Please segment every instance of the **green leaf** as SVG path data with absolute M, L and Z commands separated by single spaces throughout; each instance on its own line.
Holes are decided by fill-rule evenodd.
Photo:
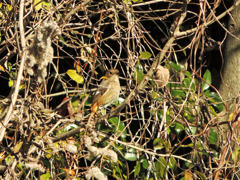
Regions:
M 66 70 L 68 71 L 66 72 L 69 77 L 73 80 L 79 84 L 82 84 L 84 81 L 83 77 L 76 72 L 76 70 L 72 69 L 68 69 L 70 70 Z
M 37 12 L 41 9 L 43 8 L 47 10 L 50 10 L 51 4 L 52 3 L 40 0 L 34 0 L 35 10 Z
M 175 158 L 171 156 L 168 163 L 169 168 L 173 169 L 177 166 L 176 165 L 177 162 Z
M 224 107 L 224 105 L 220 97 L 216 92 L 212 92 L 208 90 L 207 90 L 205 91 L 204 92 L 204 93 L 206 97 L 213 107 L 216 108 L 217 112 L 218 110 L 218 113 L 222 111 L 223 111 Z
M 150 57 L 151 59 L 152 54 L 151 53 L 147 51 L 143 51 L 142 53 L 141 51 L 139 58 L 145 60 L 149 59 Z
M 202 90 L 204 91 L 208 89 L 210 86 L 208 85 L 211 85 L 212 81 L 211 74 L 212 73 L 208 70 L 207 69 L 203 76 L 202 86 Z
M 176 90 L 172 89 L 171 95 L 177 97 L 181 97 L 185 98 L 186 95 L 185 94 L 184 90 L 180 89 Z
M 123 0 L 123 3 L 127 5 L 133 4 L 132 3 L 132 1 L 130 0 Z
M 195 81 L 191 79 L 193 78 L 192 77 L 190 78 L 185 78 L 184 80 L 184 84 L 187 89 L 190 88 L 191 88 L 192 92 L 193 91 L 197 90 L 196 89 Z M 192 81 L 193 81 L 193 82 L 192 83 Z M 190 86 L 191 84 L 191 87 Z
M 10 78 L 8 82 L 8 86 L 11 87 L 13 87 L 14 83 L 14 81 Z
M 207 180 L 206 176 L 201 172 L 200 172 L 196 170 L 194 172 L 200 179 L 201 180 Z
M 118 117 L 113 117 L 109 119 L 108 122 L 114 126 L 114 132 L 118 134 L 119 136 L 120 134 L 122 138 L 126 138 L 126 133 L 127 135 L 125 124 L 121 121 L 120 120 Z
M 75 99 L 71 102 L 72 104 L 72 106 L 74 110 L 77 110 L 79 106 L 80 102 L 80 100 L 79 99 Z
M 148 169 L 149 165 L 147 159 L 142 159 L 141 162 L 144 169 Z
M 134 177 L 137 177 L 139 174 L 141 169 L 141 165 L 139 161 L 138 160 L 134 169 Z
M 142 65 L 139 63 L 137 63 L 135 67 L 134 76 L 134 77 L 137 82 L 137 84 L 140 84 L 143 79 L 144 79 L 144 75 Z
M 167 169 L 167 164 L 166 160 L 162 157 L 160 157 L 156 163 L 155 161 L 155 171 L 157 174 L 158 179 L 163 179 L 163 178 L 167 172 L 166 167 Z
M 169 62 L 171 69 L 172 69 L 177 72 L 181 71 L 182 68 L 180 64 L 177 64 L 173 62 Z
M 218 135 L 216 131 L 212 129 L 210 131 L 209 139 L 209 143 L 215 145 L 216 145 L 216 144 L 218 141 Z
M 23 170 L 24 168 L 22 163 L 18 163 L 17 165 L 18 169 Z
M 154 139 L 153 144 L 154 146 L 154 150 L 160 150 L 164 148 L 164 140 L 160 138 L 155 138 L 157 139 Z
M 8 155 L 5 159 L 6 164 L 9 165 L 14 161 L 15 157 L 14 156 Z
M 176 121 L 175 130 L 178 134 L 185 129 L 183 125 L 177 122 Z
M 143 2 L 143 0 L 132 0 L 133 2 L 134 3 Z
M 49 172 L 44 174 L 43 173 L 40 177 L 40 180 L 49 180 L 51 178 L 51 174 Z
M 195 135 L 197 130 L 197 127 L 191 126 L 189 126 L 189 130 L 191 133 L 191 134 Z
M 137 154 L 135 150 L 136 149 L 130 148 L 128 152 L 125 153 L 124 158 L 127 160 L 132 161 L 136 161 L 137 159 Z

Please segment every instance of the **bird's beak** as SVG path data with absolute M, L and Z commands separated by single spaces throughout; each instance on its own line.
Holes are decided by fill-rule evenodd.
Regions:
M 103 76 L 99 79 L 108 79 L 108 77 L 107 76 Z

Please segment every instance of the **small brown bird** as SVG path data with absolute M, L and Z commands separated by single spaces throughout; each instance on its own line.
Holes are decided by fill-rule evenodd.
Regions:
M 95 113 L 98 109 L 101 106 L 105 106 L 111 104 L 119 98 L 120 90 L 121 90 L 118 73 L 120 72 L 116 69 L 111 69 L 106 73 L 107 74 L 100 79 L 103 79 L 99 86 L 96 94 L 93 100 L 93 101 L 91 109 L 92 113 Z

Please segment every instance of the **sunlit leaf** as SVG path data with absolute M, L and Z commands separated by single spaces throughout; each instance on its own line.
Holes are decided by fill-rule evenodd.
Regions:
M 185 179 L 186 180 L 193 180 L 192 173 L 190 171 L 186 170 L 185 173 L 184 177 Z
M 127 160 L 132 161 L 136 161 L 137 160 L 137 156 L 136 152 L 127 152 L 126 154 L 125 152 L 124 158 Z
M 51 176 L 51 175 L 48 171 L 48 173 L 43 174 L 40 176 L 40 180 L 50 180 Z
M 71 79 L 80 84 L 82 84 L 84 81 L 83 77 L 76 72 L 76 70 L 72 69 L 68 69 L 70 70 L 66 70 L 68 71 L 66 72 Z
M 123 3 L 128 5 L 132 4 L 132 1 L 130 0 L 123 0 Z
M 189 126 L 189 130 L 191 133 L 191 134 L 195 135 L 197 130 L 197 127 L 191 126 Z
M 18 169 L 23 170 L 24 168 L 22 163 L 18 163 L 17 165 Z
M 0 65 L 0 71 L 6 72 L 5 71 L 4 67 Z
M 13 7 L 12 8 L 11 4 L 7 4 L 7 10 L 10 11 L 11 11 Z
M 143 0 L 132 0 L 133 2 L 134 3 L 143 2 Z
M 39 2 L 42 0 L 34 0 L 35 10 L 38 11 L 42 8 L 42 3 Z
M 202 87 L 202 89 L 203 91 L 207 90 L 210 86 L 212 82 L 211 74 L 212 73 L 208 70 L 207 69 L 203 76 Z
M 9 87 L 12 87 L 14 85 L 14 81 L 11 79 L 9 79 L 8 84 Z
M 14 161 L 15 157 L 14 156 L 8 155 L 5 159 L 6 164 L 9 165 Z
M 51 4 L 52 3 L 40 0 L 34 0 L 35 9 L 37 12 L 41 9 L 43 8 L 47 10 L 50 10 Z
M 147 51 L 143 51 L 142 53 L 141 51 L 139 58 L 145 60 L 149 59 L 150 57 L 151 59 L 152 54 L 151 53 Z

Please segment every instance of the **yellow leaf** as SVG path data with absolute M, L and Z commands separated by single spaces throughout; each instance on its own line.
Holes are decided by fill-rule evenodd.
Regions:
M 141 51 L 139 58 L 145 60 L 149 59 L 150 57 L 151 59 L 152 54 L 151 53 L 147 51 L 143 51 L 142 53 Z
M 12 87 L 14 85 L 14 81 L 11 79 L 9 79 L 8 84 L 9 87 Z
M 6 72 L 5 71 L 4 67 L 0 65 L 0 71 Z
M 9 4 L 7 4 L 7 10 L 10 11 L 12 10 L 12 6 Z
M 42 8 L 42 3 L 38 3 L 42 0 L 34 0 L 35 10 L 38 11 Z
M 193 180 L 193 179 L 192 175 L 190 171 L 186 170 L 185 173 L 185 177 L 184 175 L 185 180 Z
M 66 72 L 71 79 L 80 84 L 82 84 L 84 81 L 83 77 L 76 72 L 76 70 L 72 69 L 68 69 L 70 70 L 66 70 L 68 71 Z
M 4 3 L 0 3 L 0 8 L 2 8 L 2 4 Z
M 51 4 L 50 2 L 43 2 L 43 6 L 46 10 L 50 10 Z
M 52 3 L 40 0 L 34 0 L 35 10 L 38 11 L 43 8 L 47 10 L 50 10 L 51 4 Z

